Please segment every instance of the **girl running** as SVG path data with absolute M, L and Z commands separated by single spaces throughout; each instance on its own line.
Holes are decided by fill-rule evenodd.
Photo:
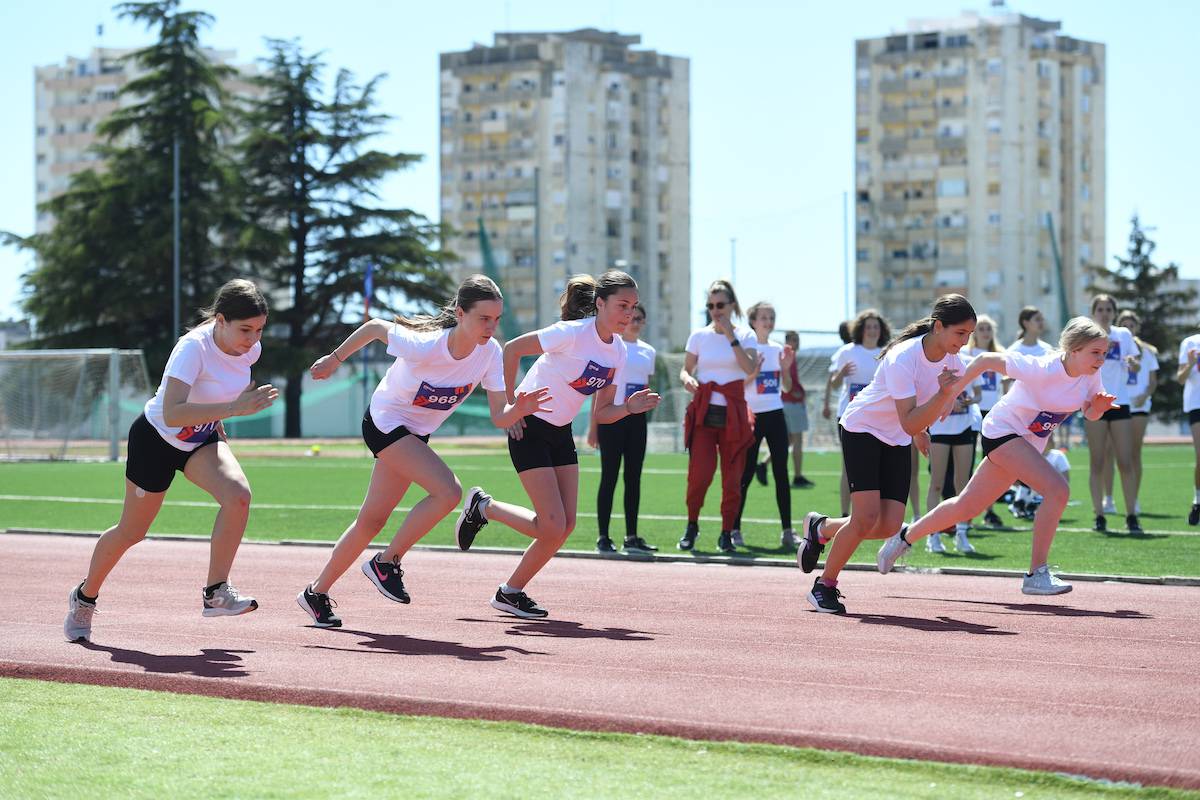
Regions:
M 649 554 L 658 550 L 637 535 L 640 501 L 640 483 L 647 443 L 647 418 L 645 414 L 635 414 L 606 425 L 597 424 L 595 412 L 599 404 L 593 404 L 588 439 L 589 446 L 600 449 L 601 475 L 597 497 L 597 510 L 599 533 L 596 548 L 599 553 L 613 553 L 617 550 L 609 535 L 611 513 L 618 476 L 624 458 L 624 491 L 623 495 L 625 534 L 623 547 L 627 553 Z M 638 338 L 646 319 L 646 309 L 639 302 L 621 336 L 626 345 L 627 359 L 615 378 L 614 405 L 619 406 L 630 396 L 649 387 L 655 373 L 656 350 Z
M 781 522 L 780 545 L 786 548 L 795 548 L 798 543 L 791 523 L 791 496 L 787 467 L 788 445 L 788 430 L 781 393 L 792 389 L 791 367 L 794 363 L 794 350 L 769 342 L 769 336 L 775 326 L 776 311 L 770 303 L 760 302 L 750 306 L 748 320 L 757 337 L 755 347 L 760 359 L 760 366 L 755 376 L 746 380 L 747 405 L 754 416 L 753 441 L 746 456 L 742 475 L 740 504 L 730 537 L 733 547 L 746 547 L 740 527 L 747 491 L 755 474 L 761 442 L 767 440 L 775 485 L 776 500 Z
M 250 369 L 262 353 L 260 341 L 267 318 L 267 300 L 249 280 L 235 279 L 218 289 L 212 306 L 201 310 L 202 322 L 178 340 L 166 364 L 159 388 L 129 429 L 124 503 L 120 520 L 97 540 L 85 580 L 70 591 L 64 634 L 69 641 L 90 641 L 99 592 L 105 579 L 128 549 L 143 539 L 161 507 L 176 471 L 208 493 L 220 504 L 212 532 L 207 579 L 202 594 L 202 614 L 206 617 L 240 615 L 257 609 L 256 599 L 242 596 L 227 580 L 247 522 L 251 498 L 249 483 L 228 444 L 221 420 L 255 413 L 271 405 L 279 394 L 272 385 L 253 386 Z
M 500 344 L 493 339 L 503 308 L 503 298 L 495 282 L 479 274 L 465 279 L 453 299 L 434 316 L 402 317 L 393 322 L 375 318 L 363 324 L 342 343 L 309 367 L 314 380 L 323 380 L 332 376 L 339 366 L 372 341 L 381 341 L 396 359 L 378 385 L 362 420 L 363 439 L 376 459 L 367 493 L 356 519 L 341 536 L 319 576 L 297 595 L 297 602 L 318 627 L 341 627 L 328 591 L 380 531 L 413 482 L 429 493 L 410 510 L 386 549 L 362 563 L 361 570 L 383 596 L 398 603 L 411 602 L 403 582 L 402 559 L 413 546 L 456 507 L 462 499 L 462 487 L 452 471 L 428 445 L 429 436 L 465 401 L 478 383 L 486 391 L 493 423 L 502 429 L 551 402 L 546 388 L 517 392 L 512 403 L 507 405 Z
M 1138 349 L 1140 369 L 1128 373 L 1127 383 L 1130 399 L 1133 434 L 1133 469 L 1139 496 L 1143 476 L 1142 451 L 1152 403 L 1152 396 L 1157 387 L 1159 366 L 1157 350 L 1151 345 L 1139 338 L 1140 320 L 1134 311 L 1126 310 L 1120 313 L 1116 324 L 1129 330 Z M 1114 454 L 1110 444 L 1109 453 L 1105 460 L 1105 488 L 1104 509 L 1106 513 L 1113 509 Z M 1132 510 L 1134 514 L 1141 514 L 1140 506 L 1136 505 Z
M 638 286 L 626 273 L 613 270 L 596 279 L 586 275 L 572 277 L 560 300 L 562 322 L 520 336 L 504 345 L 504 384 L 512 388 L 522 356 L 539 356 L 513 394 L 532 391 L 532 387 L 547 386 L 555 399 L 553 409 L 540 408 L 509 427 L 509 453 L 521 481 L 534 506 L 533 510 L 493 499 L 479 487 L 470 489 L 455 528 L 459 548 L 469 549 L 480 529 L 493 520 L 534 539 L 506 583 L 500 585 L 491 603 L 494 608 L 524 618 L 546 617 L 548 613 L 523 591 L 560 548 L 576 524 L 579 466 L 570 424 L 589 395 L 597 407 L 593 415 L 598 425 L 609 425 L 631 415 L 643 414 L 658 405 L 659 396 L 646 387 L 627 396 L 623 405 L 614 405 L 616 373 L 625 365 L 627 345 L 621 338 L 638 304 Z
M 1200 334 L 1194 334 L 1182 340 L 1179 350 L 1176 381 L 1183 386 L 1183 400 L 1182 411 L 1186 414 L 1194 449 L 1194 498 L 1187 520 L 1189 525 L 1194 526 L 1200 523 Z
M 1065 327 L 1060 342 L 1061 351 L 1035 357 L 1011 351 L 985 354 L 975 359 L 952 388 L 961 390 L 985 371 L 994 370 L 1014 380 L 1013 389 L 1001 398 L 984 421 L 982 445 L 985 458 L 961 495 L 945 501 L 916 522 L 889 538 L 878 551 L 877 567 L 886 574 L 918 539 L 962 519 L 972 518 L 1018 477 L 1044 497 L 1035 517 L 1030 572 L 1023 578 L 1022 593 L 1033 595 L 1051 595 L 1069 592 L 1072 587 L 1051 574 L 1047 565 L 1048 555 L 1058 524 L 1069 497 L 1069 484 L 1044 455 L 1053 429 L 1077 410 L 1082 410 L 1086 420 L 1099 420 L 1116 398 L 1106 392 L 1099 374 L 1108 350 L 1108 333 L 1087 317 L 1075 317 Z
M 948 412 L 960 391 L 955 384 L 964 367 L 958 355 L 975 326 L 976 313 L 965 297 L 953 293 L 937 298 L 929 316 L 908 326 L 883 351 L 873 380 L 850 403 L 840 422 L 842 451 L 850 486 L 852 511 L 848 518 L 831 519 L 814 511 L 805 517 L 805 537 L 796 558 L 805 574 L 813 571 L 828 539 L 834 541 L 821 576 L 817 578 L 806 598 L 819 613 L 844 613 L 837 577 L 864 538 L 887 538 L 902 525 L 910 483 L 912 444 L 927 454 L 929 446 L 928 426 Z
M 890 342 L 890 328 L 876 309 L 867 309 L 859 314 L 850 324 L 850 341 L 836 352 L 832 358 L 830 368 L 830 387 L 839 390 L 836 420 L 840 420 L 851 400 L 871 382 L 878 364 L 880 350 Z M 842 516 L 848 515 L 850 507 L 850 491 L 844 463 L 840 487 Z
M 1094 529 L 1101 532 L 1108 530 L 1104 507 L 1104 466 L 1110 445 L 1115 455 L 1118 469 L 1120 473 L 1126 512 L 1126 526 L 1130 534 L 1143 533 L 1136 513 L 1137 497 L 1137 483 L 1133 464 L 1134 430 L 1130 412 L 1129 373 L 1141 370 L 1137 347 L 1129 330 L 1113 324 L 1117 313 L 1115 300 L 1108 294 L 1098 294 L 1092 300 L 1091 317 L 1109 337 L 1109 347 L 1101 374 L 1106 392 L 1118 398 L 1099 420 L 1085 420 L 1090 466 L 1089 482 L 1095 517 Z

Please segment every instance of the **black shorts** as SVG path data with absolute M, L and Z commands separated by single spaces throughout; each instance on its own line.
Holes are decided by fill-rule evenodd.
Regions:
M 1131 417 L 1148 417 L 1149 413 L 1148 411 L 1131 411 L 1130 414 Z
M 931 442 L 934 443 L 953 446 L 966 445 L 974 446 L 978 432 L 969 427 L 964 430 L 955 434 L 945 434 L 931 435 Z
M 911 445 L 900 446 L 885 444 L 871 434 L 847 431 L 839 425 L 844 463 L 851 493 L 862 491 L 878 491 L 881 498 L 907 504 L 911 475 Z
M 1110 422 L 1112 421 L 1127 420 L 1131 418 L 1130 409 L 1130 405 L 1120 405 L 1111 408 L 1105 412 L 1100 421 Z
M 1200 409 L 1194 409 L 1187 412 L 1188 414 L 1188 420 L 1189 426 L 1193 425 L 1200 422 Z
M 578 464 L 578 457 L 570 423 L 560 426 L 556 426 L 536 416 L 530 415 L 524 418 L 525 426 L 521 440 L 508 437 L 508 446 L 511 460 L 518 473 L 537 468 L 566 466 Z
M 415 435 L 424 442 L 429 442 L 429 434 L 421 435 L 415 434 L 402 425 L 398 426 L 390 432 L 384 433 L 374 423 L 368 406 L 362 422 L 362 432 L 363 440 L 376 458 L 385 448 L 409 435 Z
M 204 447 L 217 443 L 220 439 L 215 430 L 194 450 L 182 451 L 169 444 L 142 414 L 132 424 L 128 433 L 126 475 L 128 480 L 146 492 L 159 493 L 167 491 L 177 471 L 183 471 L 190 457 Z
M 1018 434 L 1010 433 L 994 439 L 983 436 L 981 438 L 981 449 L 984 457 L 986 457 L 993 451 L 1007 442 L 1020 437 Z

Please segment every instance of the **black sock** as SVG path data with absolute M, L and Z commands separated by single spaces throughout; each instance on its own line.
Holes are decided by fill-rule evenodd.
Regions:
M 90 597 L 84 594 L 82 591 L 83 581 L 77 588 L 76 591 L 77 600 L 78 599 L 89 604 L 95 605 L 98 599 L 98 595 Z
M 205 597 L 211 598 L 215 592 L 218 588 L 226 583 L 226 581 L 219 581 L 211 586 L 205 587 L 204 591 Z
M 907 528 L 899 532 L 899 537 L 905 544 L 909 544 L 911 546 L 906 537 Z

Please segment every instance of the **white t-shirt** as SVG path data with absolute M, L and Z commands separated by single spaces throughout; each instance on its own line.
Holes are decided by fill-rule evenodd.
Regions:
M 1008 350 L 1031 356 L 1038 356 L 1045 355 L 1056 348 L 1049 343 L 1039 339 L 1034 345 L 1028 345 L 1024 344 L 1023 339 L 1019 339 L 1009 346 Z
M 854 371 L 843 377 L 836 417 L 840 419 L 850 401 L 871 382 L 879 363 L 878 356 L 882 348 L 867 348 L 861 344 L 849 343 L 838 349 L 831 360 L 830 373 L 836 373 L 847 363 L 854 363 Z
M 965 369 L 962 359 L 956 354 L 948 354 L 936 362 L 929 361 L 924 354 L 921 335 L 894 345 L 881 360 L 872 380 L 849 404 L 841 419 L 841 424 L 847 431 L 869 433 L 886 444 L 900 446 L 911 444 L 913 438 L 901 427 L 895 404 L 896 400 L 915 397 L 917 406 L 927 403 L 939 390 L 938 377 L 945 367 L 961 375 Z
M 1131 405 L 1135 398 L 1145 393 L 1149 385 L 1150 374 L 1159 369 L 1159 362 L 1153 351 L 1147 347 L 1141 349 L 1141 358 L 1140 369 L 1136 372 L 1128 371 L 1127 383 Z M 1142 412 L 1149 412 L 1152 404 L 1152 399 L 1149 396 L 1141 406 L 1131 407 L 1131 411 Z
M 931 435 L 952 435 L 961 433 L 969 428 L 978 431 L 982 423 L 982 415 L 977 403 L 967 403 L 963 410 L 958 410 L 957 405 L 952 407 L 949 414 L 943 419 L 936 420 L 928 429 Z M 977 380 L 960 396 L 968 400 L 974 397 L 974 387 L 980 385 Z
M 781 394 L 782 374 L 780 359 L 783 349 L 781 345 L 769 342 L 764 344 L 756 340 L 754 346 L 763 360 L 757 375 L 752 378 L 746 378 L 745 395 L 749 409 L 755 413 L 761 413 L 783 409 L 783 403 Z
M 697 364 L 694 374 L 695 379 L 701 384 L 712 382 L 721 385 L 734 381 L 744 381 L 747 376 L 738 363 L 736 351 L 724 334 L 717 332 L 710 326 L 691 332 L 686 345 L 686 352 L 697 356 Z M 757 337 L 748 329 L 735 329 L 734 334 L 743 349 L 750 350 L 757 349 Z M 727 405 L 725 398 L 721 393 L 713 392 L 709 404 L 716 405 Z
M 1124 360 L 1128 356 L 1137 356 L 1138 349 L 1130 331 L 1124 327 L 1113 325 L 1109 332 L 1109 345 L 1105 361 L 1100 371 L 1105 390 L 1117 398 L 1115 405 L 1129 405 L 1130 395 L 1128 384 L 1128 369 Z
M 1012 387 L 996 404 L 983 422 L 982 433 L 986 437 L 994 440 L 1010 434 L 1020 435 L 1043 453 L 1053 430 L 1082 407 L 1086 402 L 1105 389 L 1099 373 L 1074 377 L 1067 375 L 1060 352 L 1055 351 L 1043 356 L 1029 356 L 1011 351 L 1005 353 L 1006 376 L 1014 380 Z
M 628 396 L 647 388 L 654 373 L 656 353 L 655 348 L 640 340 L 633 343 L 626 342 L 626 362 L 617 372 L 614 405 L 623 405 Z
M 1200 407 L 1200 359 L 1195 368 L 1190 371 L 1183 387 L 1183 412 L 1187 413 Z M 1183 365 L 1188 363 L 1189 357 L 1189 352 L 1195 350 L 1200 351 L 1200 333 L 1185 338 L 1180 344 L 1178 364 Z
M 518 390 L 528 392 L 543 386 L 548 387 L 553 400 L 550 404 L 554 412 L 536 412 L 536 416 L 555 426 L 564 426 L 572 421 L 588 397 L 615 382 L 616 374 L 625 365 L 627 349 L 626 344 L 619 335 L 614 334 L 611 342 L 605 343 L 597 333 L 595 316 L 581 320 L 561 321 L 538 331 L 537 335 L 543 351 L 519 385 Z
M 464 358 L 457 360 L 451 356 L 448 341 L 452 328 L 435 331 L 415 331 L 397 323 L 388 334 L 387 352 L 396 359 L 378 385 L 370 400 L 370 414 L 376 427 L 385 434 L 402 425 L 416 435 L 427 435 L 435 431 L 450 414 L 466 400 L 477 384 L 481 383 L 486 391 L 504 391 L 502 348 L 494 338 L 476 347 Z
M 231 402 L 247 389 L 250 382 L 251 367 L 261 356 L 261 343 L 256 343 L 247 354 L 239 356 L 228 355 L 218 348 L 213 338 L 214 324 L 210 322 L 191 330 L 178 340 L 168 360 L 157 393 L 144 405 L 144 414 L 165 441 L 181 451 L 190 452 L 204 442 L 216 429 L 218 420 L 196 425 L 178 427 L 168 426 L 163 419 L 163 402 L 168 378 L 174 378 L 191 386 L 185 402 L 203 404 Z
M 989 370 L 981 374 L 977 384 L 981 390 L 981 397 L 978 407 L 980 411 L 988 411 L 995 405 L 1002 393 L 1000 377 L 998 373 Z M 991 351 L 980 348 L 970 348 L 963 351 L 966 355 L 970 355 L 972 359 Z M 1037 353 L 1040 355 L 1045 353 Z

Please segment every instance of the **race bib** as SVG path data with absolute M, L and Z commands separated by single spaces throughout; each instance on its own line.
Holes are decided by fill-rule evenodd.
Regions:
M 1135 386 L 1137 383 L 1137 377 L 1138 373 L 1130 370 L 1127 377 L 1127 385 L 1131 386 Z
M 635 383 L 627 383 L 625 386 L 625 397 L 627 398 L 647 388 L 647 384 Z
M 780 390 L 780 371 L 767 371 L 758 373 L 756 380 L 756 391 L 758 395 L 775 394 L 779 394 Z
M 866 388 L 867 384 L 861 384 L 851 383 L 849 386 L 849 391 L 848 400 L 853 401 L 857 394 L 865 388 Z
M 1110 341 L 1108 350 L 1106 354 L 1106 360 L 1110 360 L 1119 361 L 1121 357 L 1120 354 L 1120 345 L 1119 341 L 1112 340 Z
M 981 374 L 982 389 L 985 391 L 995 391 L 998 387 L 998 373 L 991 371 L 987 371 Z
M 959 396 L 958 400 L 950 413 L 950 416 L 967 414 L 970 405 L 965 405 L 970 398 L 964 393 Z M 962 409 L 958 408 L 958 403 L 963 403 L 964 405 Z
M 613 380 L 615 373 L 615 367 L 606 367 L 590 360 L 580 376 L 568 384 L 571 388 L 584 395 L 591 395 L 609 385 Z
M 1070 416 L 1072 412 L 1053 412 L 1041 411 L 1028 427 L 1028 430 L 1040 438 L 1045 438 L 1049 436 L 1051 432 Z
M 456 387 L 435 387 L 423 381 L 413 399 L 412 403 L 413 407 L 435 410 L 449 410 L 454 408 L 472 391 L 473 384 Z
M 184 426 L 176 436 L 177 439 L 184 442 L 197 444 L 202 443 L 208 439 L 216 429 L 218 423 L 216 421 L 195 426 Z

